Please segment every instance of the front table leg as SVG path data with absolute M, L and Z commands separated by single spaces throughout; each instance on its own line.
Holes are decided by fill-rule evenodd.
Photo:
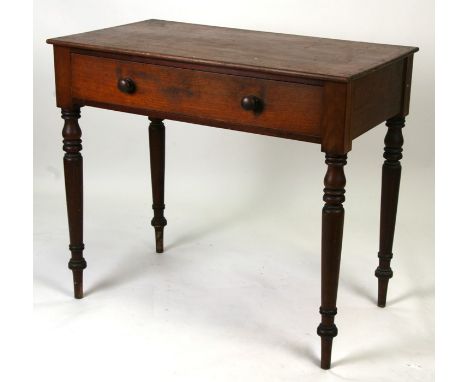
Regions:
M 162 253 L 164 249 L 163 238 L 164 227 L 167 225 L 167 221 L 164 215 L 164 210 L 165 206 L 164 201 L 165 158 L 165 127 L 162 120 L 150 117 L 149 134 L 150 160 L 152 185 L 153 213 L 153 217 L 151 223 L 155 230 L 156 250 L 157 253 Z
M 64 125 L 62 133 L 63 137 L 63 149 L 65 153 L 63 160 L 64 164 L 64 170 L 68 218 L 71 258 L 68 264 L 69 269 L 73 271 L 74 295 L 77 299 L 83 298 L 83 270 L 87 265 L 83 255 L 84 246 L 83 241 L 83 180 L 82 157 L 80 152 L 82 148 L 81 142 L 81 130 L 77 120 L 80 118 L 80 108 L 74 109 L 62 109 L 62 117 L 64 120 Z
M 323 199 L 325 203 L 322 212 L 322 248 L 321 271 L 321 303 L 320 312 L 322 317 L 321 322 L 317 329 L 317 333 L 321 338 L 321 366 L 324 370 L 330 368 L 333 337 L 337 335 L 338 331 L 334 321 L 334 317 L 337 312 L 336 304 L 341 254 L 344 217 L 344 209 L 342 204 L 345 199 L 345 188 L 346 180 L 344 172 L 347 156 L 345 155 L 328 155 L 327 153 L 325 162 L 328 166 L 324 181 L 325 186 Z
M 397 210 L 401 172 L 401 165 L 403 138 L 402 132 L 405 122 L 404 117 L 394 117 L 387 121 L 388 130 L 385 139 L 384 157 L 385 159 L 382 169 L 381 211 L 380 220 L 380 240 L 378 256 L 379 260 L 379 264 L 374 274 L 378 279 L 378 307 L 385 307 L 386 303 L 387 291 L 389 279 L 393 276 L 393 272 L 390 266 L 390 263 L 393 256 L 392 251 Z

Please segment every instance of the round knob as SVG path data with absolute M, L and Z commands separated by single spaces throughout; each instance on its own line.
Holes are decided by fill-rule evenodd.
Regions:
M 242 108 L 247 111 L 259 112 L 261 111 L 263 107 L 263 103 L 261 99 L 255 96 L 251 95 L 250 96 L 246 96 L 242 98 L 241 103 Z
M 133 80 L 129 78 L 122 78 L 118 80 L 117 86 L 119 90 L 125 93 L 130 94 L 135 92 L 136 88 L 136 86 Z

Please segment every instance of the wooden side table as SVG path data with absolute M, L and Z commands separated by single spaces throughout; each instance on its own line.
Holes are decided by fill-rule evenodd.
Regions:
M 324 180 L 324 206 L 322 211 L 321 322 L 317 330 L 322 345 L 321 368 L 330 368 L 332 341 L 338 332 L 334 323 L 342 242 L 346 180 L 344 170 L 353 139 L 385 121 L 388 127 L 385 142 L 382 182 L 379 261 L 375 274 L 378 279 L 378 306 L 385 307 L 388 282 L 393 273 L 390 267 L 399 189 L 403 140 L 402 131 L 409 108 L 413 55 L 419 48 L 338 40 L 224 28 L 156 20 L 148 20 L 136 23 L 48 40 L 54 47 L 56 91 L 57 106 L 62 109 L 64 162 L 71 258 L 68 265 L 73 273 L 75 298 L 83 298 L 83 270 L 87 265 L 83 255 L 83 189 L 81 129 L 78 123 L 81 106 L 91 106 L 145 115 L 150 118 L 149 133 L 154 216 L 151 222 L 155 230 L 157 252 L 163 252 L 163 232 L 167 222 L 164 216 L 164 195 L 165 119 L 169 119 L 322 144 L 327 169 Z

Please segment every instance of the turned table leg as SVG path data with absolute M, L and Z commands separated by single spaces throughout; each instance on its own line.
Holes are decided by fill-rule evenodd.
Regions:
M 81 130 L 77 120 L 80 118 L 80 108 L 74 109 L 62 109 L 62 117 L 64 120 L 64 125 L 62 133 L 63 137 L 63 149 L 65 153 L 63 160 L 64 164 L 64 170 L 68 218 L 71 258 L 68 264 L 69 269 L 73 271 L 74 293 L 75 298 L 79 299 L 83 297 L 83 270 L 87 265 L 83 255 L 84 246 L 83 241 L 83 180 L 82 157 L 80 152 L 82 148 L 81 142 Z
M 165 166 L 165 127 L 162 120 L 150 117 L 149 134 L 150 159 L 151 169 L 152 192 L 154 216 L 150 224 L 155 228 L 156 251 L 158 253 L 162 253 L 164 248 L 163 241 L 163 232 L 164 228 L 167 224 L 167 220 L 164 216 L 164 210 L 165 206 L 164 201 L 164 188 Z
M 344 209 L 342 204 L 345 199 L 345 188 L 346 180 L 344 172 L 344 167 L 346 164 L 347 155 L 328 155 L 327 153 L 325 162 L 328 166 L 324 181 L 325 186 L 323 199 L 325 203 L 322 212 L 322 248 L 321 271 L 321 302 L 320 313 L 322 318 L 320 324 L 317 329 L 317 333 L 321 338 L 321 366 L 324 370 L 330 368 L 333 337 L 337 335 L 338 331 L 334 321 L 334 317 L 337 312 L 336 304 L 341 254 L 344 217 Z
M 392 251 L 396 218 L 401 174 L 401 164 L 403 139 L 402 130 L 405 124 L 405 119 L 402 117 L 394 117 L 387 121 L 388 130 L 385 139 L 384 157 L 385 159 L 382 169 L 381 213 L 380 218 L 380 240 L 378 256 L 379 260 L 379 264 L 374 274 L 378 279 L 378 307 L 385 307 L 386 303 L 387 291 L 389 279 L 393 276 L 393 272 L 390 266 L 390 263 L 393 256 Z

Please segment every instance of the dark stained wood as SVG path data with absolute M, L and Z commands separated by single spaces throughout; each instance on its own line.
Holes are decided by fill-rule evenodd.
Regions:
M 282 138 L 315 143 L 320 143 L 321 139 L 318 137 L 310 136 L 286 130 L 270 129 L 267 127 L 264 128 L 255 126 L 243 125 L 233 122 L 228 122 L 213 120 L 195 115 L 185 115 L 177 113 L 162 112 L 148 109 L 144 109 L 111 104 L 100 102 L 87 101 L 86 103 L 78 102 L 82 107 L 86 105 L 106 109 L 155 117 L 155 118 L 172 120 L 203 125 L 251 133 L 277 137 Z
M 101 58 L 72 54 L 72 94 L 74 99 L 87 103 L 88 101 L 105 102 L 126 106 L 156 110 L 162 112 L 179 113 L 185 115 L 194 115 L 216 121 L 220 121 L 292 132 L 310 136 L 319 136 L 322 105 L 322 87 L 295 83 L 255 79 L 247 77 L 220 74 Z M 257 96 L 263 104 L 263 110 L 258 113 L 252 113 L 241 108 L 241 101 L 244 96 Z M 131 95 L 118 90 L 117 84 L 121 78 L 131 79 L 137 88 Z
M 99 57 L 150 64 L 164 66 L 181 68 L 207 72 L 228 74 L 254 78 L 259 79 L 266 79 L 314 85 L 323 85 L 323 80 L 319 79 L 299 77 L 292 77 L 287 75 L 283 75 L 279 73 L 261 72 L 245 69 L 233 68 L 222 66 L 212 66 L 200 63 L 174 61 L 140 56 L 133 56 L 129 55 L 95 51 L 76 48 L 70 48 L 70 53 Z
M 150 118 L 149 135 L 153 203 L 153 220 L 157 252 L 164 251 L 163 232 L 167 222 L 164 216 L 165 127 L 162 120 L 169 119 L 317 143 L 326 154 L 327 171 L 324 181 L 324 205 L 322 213 L 322 254 L 321 323 L 316 332 L 321 336 L 322 352 L 321 367 L 330 368 L 333 338 L 337 335 L 335 316 L 343 231 L 346 153 L 352 149 L 352 140 L 386 120 L 389 129 L 385 141 L 385 160 L 382 171 L 382 188 L 379 265 L 375 273 L 379 280 L 378 306 L 385 306 L 388 281 L 394 272 L 390 269 L 401 169 L 400 163 L 403 140 L 401 129 L 409 109 L 413 55 L 419 48 L 241 30 L 156 20 L 147 21 L 48 40 L 54 47 L 54 56 L 57 106 L 62 107 L 64 147 L 64 161 L 71 258 L 68 267 L 73 270 L 75 298 L 83 297 L 83 269 L 87 266 L 83 256 L 83 182 L 81 149 L 80 106 L 90 106 L 145 115 Z
M 151 170 L 152 190 L 153 206 L 154 216 L 150 224 L 155 228 L 156 250 L 157 253 L 162 253 L 164 248 L 163 241 L 163 236 L 164 228 L 167 224 L 167 220 L 164 216 L 164 211 L 165 207 L 164 200 L 165 157 L 165 127 L 162 120 L 158 119 L 150 118 L 151 122 L 149 126 L 149 136 L 150 158 Z
M 321 304 L 320 311 L 322 318 L 321 322 L 317 329 L 317 333 L 321 338 L 321 366 L 324 370 L 330 368 L 333 337 L 338 333 L 334 320 L 337 310 L 336 305 L 340 265 L 344 218 L 344 209 L 342 204 L 345 200 L 345 192 L 346 178 L 344 172 L 344 167 L 346 164 L 346 155 L 331 155 L 327 154 L 325 162 L 328 166 L 324 181 L 325 186 L 323 199 L 325 203 L 322 212 L 322 244 L 321 287 Z
M 351 139 L 349 129 L 349 99 L 348 95 L 349 91 L 349 84 L 343 83 L 327 82 L 324 87 L 324 109 L 322 123 L 322 151 L 331 154 L 344 154 L 351 150 Z
M 413 64 L 413 55 L 409 55 L 405 60 L 404 73 L 404 84 L 402 104 L 402 108 L 401 115 L 405 116 L 409 114 L 410 95 L 411 91 L 412 72 Z
M 56 96 L 56 101 L 57 107 L 64 108 L 72 108 L 73 104 L 71 94 L 71 60 L 70 49 L 66 47 L 58 46 L 54 46 L 54 60 L 55 74 Z
M 241 99 L 241 105 L 243 109 L 247 111 L 251 111 L 255 113 L 260 113 L 263 109 L 264 105 L 263 104 L 263 100 L 257 97 L 258 96 L 249 95 L 251 96 L 246 96 Z
M 64 126 L 62 131 L 63 139 L 63 150 L 66 152 L 63 159 L 64 167 L 67 207 L 70 242 L 69 248 L 71 252 L 71 258 L 68 264 L 69 269 L 73 271 L 74 291 L 75 298 L 79 299 L 83 297 L 83 270 L 87 265 L 83 255 L 84 246 L 83 241 L 83 180 L 82 157 L 80 152 L 82 148 L 81 142 L 81 130 L 77 120 L 80 118 L 80 109 L 62 109 L 62 117 L 64 120 Z
M 129 94 L 133 94 L 136 90 L 136 86 L 134 82 L 131 78 L 119 78 L 117 84 L 118 89 L 124 93 Z
M 351 87 L 351 120 L 350 124 L 351 136 L 354 139 L 370 129 L 392 117 L 398 114 L 402 107 L 402 102 L 404 89 L 405 65 L 405 60 L 400 60 L 391 65 L 386 66 L 364 76 L 352 82 Z
M 209 66 L 227 67 L 282 74 L 295 77 L 315 78 L 337 81 L 347 81 L 388 63 L 414 53 L 418 48 L 401 46 L 348 41 L 274 33 L 243 30 L 158 20 L 147 20 L 140 22 L 48 40 L 51 44 L 98 51 L 183 62 L 198 63 Z
M 381 213 L 380 218 L 380 240 L 378 257 L 380 262 L 375 272 L 375 274 L 378 279 L 378 307 L 385 307 L 389 279 L 394 275 L 390 265 L 393 255 L 392 251 L 398 202 L 401 171 L 402 146 L 404 142 L 402 132 L 405 122 L 403 117 L 397 116 L 387 121 L 388 131 L 385 137 L 385 141 L 384 156 L 385 160 L 382 169 Z

